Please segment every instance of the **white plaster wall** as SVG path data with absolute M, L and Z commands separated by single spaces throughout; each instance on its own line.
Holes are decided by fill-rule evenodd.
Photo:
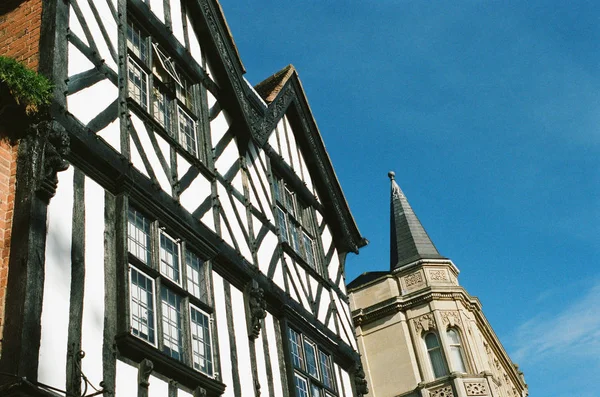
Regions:
M 69 21 L 69 27 L 70 33 L 76 36 L 85 44 L 89 46 L 89 43 L 86 36 L 81 24 L 72 6 L 69 6 L 69 13 L 70 16 Z
M 193 29 L 193 25 L 188 15 L 186 15 L 187 24 L 188 30 L 188 36 L 190 47 L 190 52 L 192 56 L 201 67 L 203 65 L 202 58 L 202 52 L 200 44 L 195 33 Z M 212 97 L 212 93 L 208 95 Z M 212 107 L 212 104 L 208 105 Z
M 106 65 L 114 71 L 117 71 L 117 66 L 115 61 L 112 57 L 108 45 L 103 36 L 99 24 L 100 22 L 95 18 L 91 8 L 87 1 L 77 1 L 78 4 L 98 50 L 100 57 L 104 60 Z M 108 36 L 109 42 L 113 49 L 117 52 L 117 27 L 106 2 L 97 1 L 93 3 L 95 5 L 99 15 L 101 23 L 103 24 Z
M 150 7 L 152 11 L 156 16 L 159 19 L 164 23 L 165 23 L 164 7 L 164 3 L 163 0 L 150 0 Z
M 327 266 L 327 270 L 328 276 L 330 280 L 335 281 L 337 276 L 338 270 L 339 272 L 340 263 L 338 253 L 336 248 L 328 265 Z M 342 282 L 339 284 L 343 284 L 343 279 L 342 277 Z
M 191 213 L 196 210 L 201 203 L 208 197 L 211 195 L 211 186 L 210 181 L 205 178 L 202 174 L 199 174 L 190 185 L 180 196 L 180 202 L 183 207 Z M 185 174 L 179 175 L 180 179 Z M 211 213 L 211 217 L 213 212 L 209 210 L 208 213 Z
M 272 279 L 278 287 L 279 287 L 284 291 L 286 291 L 284 279 L 284 277 L 282 259 L 279 259 L 274 272 Z
M 353 397 L 352 390 L 352 388 L 349 374 L 345 370 L 341 369 L 340 370 L 342 381 L 342 385 L 343 383 L 345 393 L 344 395 L 349 397 Z
M 114 149 L 119 153 L 121 153 L 120 132 L 120 123 L 118 118 L 111 123 L 103 129 L 96 134 L 101 137 L 108 145 Z
M 305 280 L 306 280 L 306 272 L 300 266 L 295 264 L 293 260 L 286 254 L 284 254 L 286 262 L 288 266 L 290 276 L 290 282 L 294 284 L 296 288 L 298 295 L 292 293 L 292 297 L 302 304 L 305 309 L 311 312 L 311 307 L 307 296 L 308 290 Z M 294 289 L 290 283 L 290 290 Z
M 137 384 L 138 374 L 138 370 L 137 368 L 117 359 L 116 366 L 116 374 L 115 397 L 133 397 L 137 396 L 138 382 Z
M 230 124 L 228 117 L 226 117 L 226 111 L 222 109 L 218 116 L 210 122 L 211 139 L 213 147 L 217 145 L 225 133 L 228 131 Z M 209 105 L 211 101 L 212 94 L 209 93 L 208 97 L 209 99 Z
M 185 391 L 181 389 L 177 389 L 177 397 L 190 397 L 194 396 L 192 394 Z
M 104 79 L 89 87 L 81 90 L 67 97 L 67 106 L 70 113 L 72 114 L 86 126 L 91 120 L 108 107 L 111 103 L 117 99 L 118 95 L 118 90 L 108 79 Z
M 239 158 L 239 153 L 236 142 L 234 137 L 229 143 L 225 149 L 219 157 L 215 162 L 215 166 L 218 172 L 222 175 L 226 174 L 233 165 Z
M 303 178 L 300 170 L 300 162 L 298 158 L 298 148 L 296 143 L 295 132 L 292 128 L 290 124 L 287 116 L 284 116 L 284 121 L 286 126 L 288 138 L 290 153 L 290 159 L 291 163 L 290 164 L 298 176 L 298 177 Z
M 168 383 L 158 378 L 153 375 L 150 375 L 149 378 L 148 397 L 168 397 Z
M 217 333 L 218 333 L 221 373 L 222 382 L 227 385 L 223 397 L 233 397 L 233 382 L 231 360 L 230 352 L 229 333 L 227 327 L 226 307 L 225 302 L 223 278 L 213 271 L 213 284 L 214 292 L 215 316 L 218 326 Z
M 72 76 L 79 73 L 92 69 L 95 67 L 93 63 L 78 50 L 73 44 L 69 43 L 68 46 L 68 59 L 67 70 L 68 76 Z
M 269 267 L 274 251 L 277 249 L 278 239 L 276 235 L 273 232 L 269 231 L 265 236 L 258 250 L 257 256 L 259 269 L 265 276 L 268 272 Z M 283 290 L 283 285 L 278 284 Z M 255 229 L 256 231 L 261 229 Z
M 82 324 L 82 349 L 85 353 L 82 363 L 82 369 L 91 383 L 96 387 L 103 381 L 103 366 L 102 355 L 104 320 L 104 231 L 105 227 L 104 218 L 104 203 L 105 193 L 103 188 L 91 179 L 86 177 L 85 182 L 85 265 L 84 298 Z
M 319 303 L 318 312 L 318 319 L 321 323 L 325 324 L 325 321 L 330 303 L 331 303 L 331 299 L 329 295 L 329 293 L 325 288 L 321 294 L 321 295 Z
M 231 290 L 231 300 L 233 316 L 235 337 L 236 341 L 238 366 L 239 372 L 241 391 L 241 397 L 254 397 L 254 384 L 252 374 L 249 345 L 248 330 L 246 322 L 245 307 L 243 293 L 232 285 Z
M 162 190 L 168 194 L 172 195 L 171 185 L 168 177 L 158 158 L 157 154 L 149 137 L 149 134 L 142 120 L 133 113 L 130 113 L 132 123 L 137 133 L 144 153 L 159 183 Z M 170 156 L 168 154 L 165 160 L 166 160 L 168 164 Z
M 269 356 L 271 363 L 273 378 L 274 396 L 280 396 L 284 395 L 283 390 L 283 386 L 281 380 L 281 374 L 282 368 L 279 361 L 278 351 L 284 347 L 278 345 L 275 331 L 275 327 L 278 327 L 273 317 L 268 313 L 265 319 L 265 333 L 266 331 L 269 350 Z
M 185 47 L 185 41 L 184 34 L 183 21 L 182 17 L 183 17 L 180 0 L 170 0 L 171 10 L 172 29 L 174 35 L 183 47 Z
M 47 234 L 46 243 L 44 288 L 41 321 L 41 335 L 38 374 L 38 381 L 51 386 L 64 390 L 66 383 L 66 365 L 70 296 L 71 269 L 72 221 L 73 199 L 73 165 L 65 171 L 58 173 L 58 186 L 56 194 L 48 206 Z

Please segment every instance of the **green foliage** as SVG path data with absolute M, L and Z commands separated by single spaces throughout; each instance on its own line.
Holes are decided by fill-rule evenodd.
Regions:
M 31 115 L 35 114 L 42 108 L 50 104 L 52 96 L 52 85 L 48 79 L 27 68 L 15 60 L 11 58 L 0 56 L 0 82 L 6 86 L 16 103 L 25 107 L 25 111 L 27 115 Z

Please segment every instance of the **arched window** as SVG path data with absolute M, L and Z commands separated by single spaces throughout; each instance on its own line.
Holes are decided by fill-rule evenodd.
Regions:
M 446 365 L 438 338 L 436 334 L 431 332 L 425 335 L 425 342 L 435 378 L 439 378 L 448 374 L 448 370 Z
M 452 370 L 467 373 L 466 368 L 464 362 L 464 355 L 461 342 L 460 335 L 455 329 L 451 328 L 447 330 L 447 337 L 449 345 L 449 352 Z

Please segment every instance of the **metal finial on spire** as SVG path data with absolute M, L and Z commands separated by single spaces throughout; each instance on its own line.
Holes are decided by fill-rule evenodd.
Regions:
M 389 176 L 390 180 L 395 180 L 395 172 L 393 171 L 389 171 L 388 174 L 388 178 Z

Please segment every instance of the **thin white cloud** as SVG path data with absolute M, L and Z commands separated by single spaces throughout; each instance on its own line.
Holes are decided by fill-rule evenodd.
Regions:
M 516 362 L 526 365 L 534 365 L 543 360 L 553 360 L 553 362 L 568 361 L 574 359 L 578 361 L 586 361 L 588 365 L 593 363 L 600 364 L 600 279 L 590 289 L 583 294 L 579 300 L 562 307 L 556 304 L 558 311 L 537 316 L 521 325 L 517 330 L 516 337 L 516 350 L 512 355 Z M 560 300 L 560 295 L 553 298 Z

